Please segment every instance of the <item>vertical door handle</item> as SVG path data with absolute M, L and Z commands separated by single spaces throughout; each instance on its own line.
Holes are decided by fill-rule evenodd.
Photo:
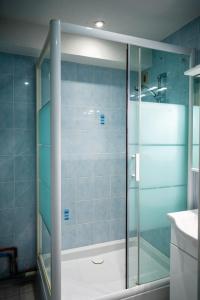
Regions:
M 136 153 L 131 156 L 134 160 L 135 158 L 135 173 L 130 176 L 135 177 L 136 182 L 139 182 L 140 180 L 140 154 L 138 153 Z

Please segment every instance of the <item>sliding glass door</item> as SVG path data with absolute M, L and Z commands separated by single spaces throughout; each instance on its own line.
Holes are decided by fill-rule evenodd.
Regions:
M 128 287 L 167 277 L 169 273 L 169 263 L 170 227 L 166 213 L 187 209 L 188 141 L 188 110 L 189 88 L 188 78 L 184 76 L 184 72 L 189 66 L 189 56 L 130 46 L 129 50 L 128 93 L 128 160 L 127 188 L 128 194 L 128 224 L 127 260 L 128 268 L 127 277 Z
M 139 172 L 140 154 L 140 140 L 139 142 L 140 134 L 139 135 L 140 127 L 140 80 L 140 49 L 137 47 L 128 47 L 128 84 L 127 88 L 128 92 L 127 113 L 127 179 L 127 287 L 131 287 L 138 283 L 139 261 L 139 245 L 140 241 L 139 226 L 140 223 L 139 219 L 140 215 L 139 210 L 139 190 L 140 176 Z
M 45 293 L 48 299 L 57 300 L 61 300 L 61 129 L 61 101 L 60 90 L 61 74 L 60 39 L 60 21 L 50 21 L 50 28 L 48 36 L 43 49 L 36 65 L 37 95 L 36 115 L 37 127 L 37 218 L 37 260 L 39 268 L 39 272 L 42 280 Z
M 38 238 L 39 236 L 38 245 L 38 253 L 41 264 L 48 283 L 49 289 L 51 286 L 51 144 L 50 135 L 51 119 L 50 82 L 50 65 L 49 50 L 47 50 L 47 53 L 41 64 L 37 74 L 38 86 L 37 113 L 37 159 L 37 172 L 38 200 Z

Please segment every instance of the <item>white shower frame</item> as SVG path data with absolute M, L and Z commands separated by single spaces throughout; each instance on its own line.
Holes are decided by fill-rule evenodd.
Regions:
M 61 28 L 59 20 L 51 20 L 50 22 L 49 31 L 39 58 L 36 64 L 36 128 L 37 135 L 36 140 L 36 153 L 37 157 L 36 161 L 37 199 L 37 262 L 41 278 L 43 289 L 45 294 L 45 298 L 56 300 L 61 299 Z M 41 218 L 39 212 L 39 184 L 38 186 L 39 178 L 39 150 L 38 146 L 39 142 L 39 120 L 38 116 L 41 105 L 41 65 L 46 56 L 49 48 L 50 52 L 50 83 L 51 119 L 50 125 L 51 129 L 50 131 L 51 147 L 51 283 L 49 283 L 47 273 L 40 255 L 41 236 L 42 230 L 41 225 Z
M 37 99 L 37 142 L 38 140 L 38 114 L 40 107 L 40 94 L 41 90 L 40 81 L 40 69 L 42 62 L 45 57 L 48 47 L 50 47 L 51 73 L 51 101 L 52 105 L 51 114 L 51 195 L 52 193 L 51 202 L 51 227 L 52 225 L 51 236 L 51 289 L 47 282 L 47 276 L 39 256 L 41 235 L 41 227 L 39 213 L 39 193 L 37 184 L 37 260 L 41 278 L 43 283 L 43 287 L 46 291 L 47 299 L 56 300 L 61 300 L 61 34 L 64 33 L 90 37 L 140 47 L 180 54 L 188 55 L 190 58 L 189 64 L 191 69 L 194 64 L 194 53 L 193 49 L 189 49 L 165 43 L 136 37 L 107 31 L 103 30 L 66 23 L 61 23 L 60 20 L 51 20 L 48 34 L 39 58 L 36 65 Z M 188 209 L 192 208 L 192 121 L 192 104 L 193 100 L 192 89 L 192 80 L 190 77 L 189 82 L 189 127 L 188 150 Z M 38 183 L 38 148 L 37 146 L 37 181 Z

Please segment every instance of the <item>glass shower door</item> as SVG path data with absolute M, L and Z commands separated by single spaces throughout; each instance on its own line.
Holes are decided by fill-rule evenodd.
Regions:
M 138 62 L 138 71 L 130 70 L 130 91 L 128 117 L 128 145 L 132 140 L 136 140 L 136 149 L 129 150 L 129 156 L 137 154 L 138 158 L 138 162 L 136 162 L 136 168 L 139 175 L 138 179 L 128 174 L 128 189 L 129 209 L 132 208 L 129 214 L 128 233 L 133 232 L 130 224 L 135 224 L 137 233 L 135 245 L 136 257 L 135 266 L 128 256 L 128 270 L 133 269 L 135 274 L 134 280 L 130 280 L 131 276 L 129 271 L 128 277 L 129 287 L 138 284 L 145 283 L 166 277 L 169 275 L 169 266 L 170 226 L 166 213 L 187 210 L 187 193 L 188 121 L 188 91 L 189 87 L 188 80 L 184 75 L 184 71 L 188 68 L 188 57 L 180 54 L 169 53 L 155 50 L 139 48 Z M 130 61 L 137 58 L 134 54 L 134 47 L 130 47 Z M 137 192 L 133 195 L 131 187 L 136 185 Z M 129 158 L 128 165 L 131 169 L 131 161 Z M 134 79 L 136 75 L 138 78 L 138 84 Z M 130 126 L 134 127 L 137 132 L 136 134 Z
M 39 268 L 39 275 L 43 284 L 44 292 L 48 299 L 61 300 L 61 129 L 61 95 L 60 97 L 61 90 L 60 86 L 61 80 L 61 58 L 60 35 L 60 20 L 51 20 L 49 33 L 36 65 L 37 91 L 37 109 L 36 113 L 37 125 L 37 260 Z
M 139 123 L 140 113 L 140 49 L 137 47 L 128 47 L 128 84 L 127 88 L 128 92 L 127 113 L 128 117 L 127 118 L 128 125 L 127 136 L 127 288 L 132 287 L 138 283 L 139 261 L 139 245 L 140 241 L 139 228 L 139 180 L 140 182 L 139 173 L 139 165 L 140 161 L 139 148 L 139 129 L 140 121 Z
M 50 64 L 49 53 L 43 60 L 40 66 L 38 73 L 38 79 L 40 87 L 38 90 L 37 119 L 38 134 L 37 135 L 37 155 L 38 159 L 37 163 L 38 165 L 37 169 L 38 189 L 38 210 L 39 214 L 38 231 L 39 236 L 38 247 L 39 247 L 38 252 L 40 261 L 47 281 L 50 289 L 51 285 L 51 142 L 50 138 L 51 116 L 50 86 Z

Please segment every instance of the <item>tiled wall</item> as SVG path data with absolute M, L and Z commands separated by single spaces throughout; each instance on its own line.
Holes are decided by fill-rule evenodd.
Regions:
M 143 101 L 158 101 L 162 103 L 167 103 L 188 105 L 189 92 L 188 85 L 188 77 L 184 76 L 184 72 L 189 68 L 189 56 L 177 54 L 170 53 L 161 51 L 153 50 L 152 53 L 152 67 L 148 69 L 148 77 L 150 87 L 154 86 L 158 86 L 158 81 L 157 77 L 161 74 L 166 74 L 166 83 L 162 83 L 162 87 L 164 86 L 168 87 L 166 91 L 160 93 L 160 96 L 156 98 L 151 96 L 142 98 Z M 176 81 L 178 77 L 178 82 Z M 146 99 L 149 98 L 149 100 Z
M 165 42 L 185 47 L 194 48 L 195 50 L 195 64 L 199 64 L 200 62 L 200 17 L 198 17 L 173 34 L 169 36 L 164 40 Z M 198 184 L 198 178 L 197 174 L 193 173 L 193 205 L 196 209 L 198 201 L 198 193 L 196 193 L 197 188 Z
M 29 57 L 0 53 L 0 247 L 7 247 L 14 246 L 18 247 L 19 255 L 19 269 L 22 270 L 35 266 L 35 82 L 34 59 Z M 7 264 L 5 260 L 0 257 L 0 276 L 5 275 L 7 268 Z
M 113 69 L 63 62 L 62 65 L 62 224 L 63 248 L 65 249 L 87 245 L 124 238 L 125 234 L 125 140 L 126 135 L 125 126 L 125 108 L 126 104 L 125 85 L 125 71 Z M 69 220 L 64 220 L 64 208 L 69 209 Z
M 191 48 L 195 48 L 196 50 L 196 63 L 200 63 L 200 17 L 198 17 L 186 25 L 176 32 L 166 38 L 164 41 L 165 42 L 181 46 Z

